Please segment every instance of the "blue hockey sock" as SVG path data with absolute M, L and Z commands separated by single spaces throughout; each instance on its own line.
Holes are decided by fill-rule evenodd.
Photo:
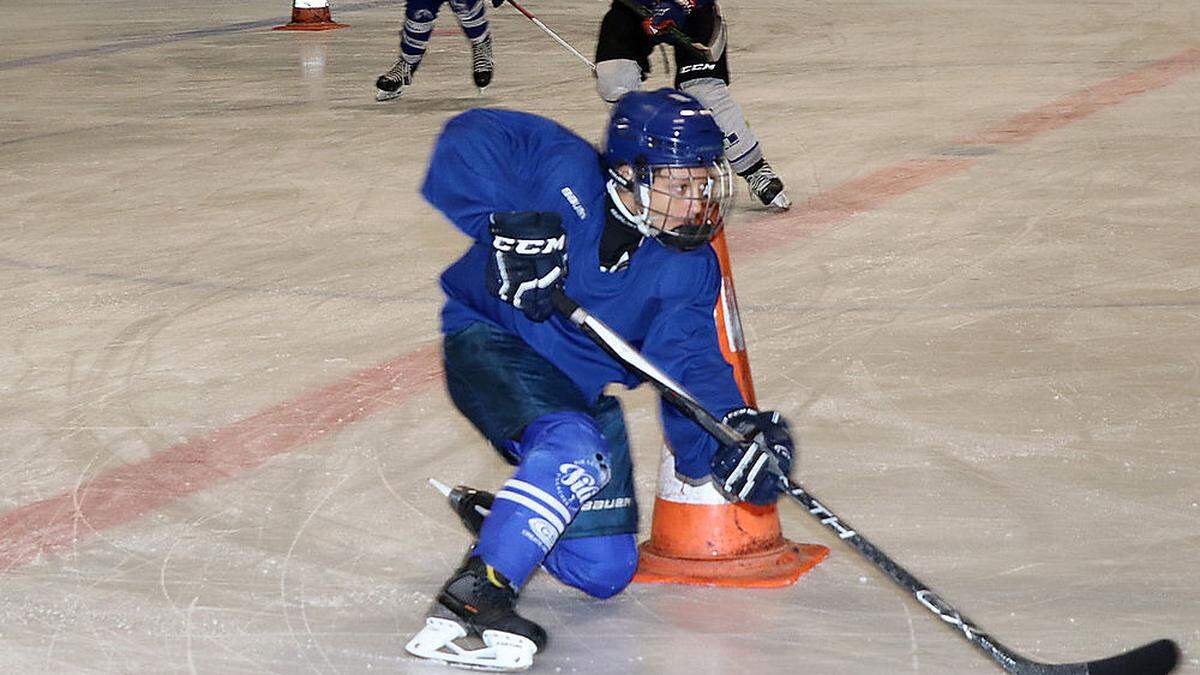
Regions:
M 483 0 L 451 0 L 451 6 L 456 15 L 465 34 L 473 43 L 483 39 L 489 32 L 488 20 Z
M 401 53 L 403 57 L 412 67 L 414 72 L 419 65 L 426 51 L 429 40 L 436 21 L 437 8 L 439 3 L 426 7 L 418 7 L 414 6 L 406 7 L 406 17 L 401 34 Z

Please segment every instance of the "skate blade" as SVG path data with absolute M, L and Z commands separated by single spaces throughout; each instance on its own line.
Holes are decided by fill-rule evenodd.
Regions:
M 390 92 L 377 88 L 375 100 L 378 102 L 384 102 L 398 98 L 402 95 L 403 89 L 402 88 L 394 92 Z
M 434 478 L 430 477 L 427 481 L 444 496 L 449 497 L 451 493 L 451 489 L 449 486 Z
M 451 499 L 452 490 L 448 485 L 434 478 L 430 477 L 428 481 L 434 488 L 444 496 Z M 485 518 L 490 514 L 490 509 L 487 508 L 480 505 L 475 505 L 474 510 L 481 516 Z
M 792 204 L 790 200 L 782 190 L 781 192 L 776 195 L 769 206 L 781 210 L 789 210 Z
M 500 631 L 485 630 L 482 635 L 483 647 L 472 649 L 459 646 L 454 641 L 469 636 L 465 627 L 455 621 L 438 617 L 428 617 L 424 628 L 409 641 L 405 648 L 413 656 L 464 669 L 495 672 L 515 672 L 527 670 L 532 664 L 537 648 L 532 641 L 522 636 Z

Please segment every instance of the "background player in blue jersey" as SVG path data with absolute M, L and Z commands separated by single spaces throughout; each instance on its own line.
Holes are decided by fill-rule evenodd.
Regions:
M 664 89 L 627 94 L 613 108 L 603 156 L 577 135 L 547 119 L 519 112 L 475 109 L 450 119 L 436 143 L 421 194 L 474 241 L 466 253 L 443 273 L 443 352 L 448 391 L 456 406 L 516 469 L 496 494 L 457 490 L 452 499 L 478 541 L 440 592 L 425 628 L 407 645 L 410 652 L 426 658 L 493 668 L 525 667 L 546 641 L 545 630 L 514 612 L 518 591 L 539 565 L 564 583 L 600 599 L 619 593 L 630 581 L 637 565 L 637 511 L 628 441 L 619 401 L 602 393 L 610 382 L 635 386 L 639 381 L 551 308 L 551 295 L 562 290 L 626 338 L 714 412 L 755 440 L 745 446 L 723 447 L 671 407 L 662 407 L 662 421 L 678 474 L 700 480 L 712 475 L 729 498 L 767 504 L 776 498 L 778 475 L 789 472 L 793 442 L 780 415 L 748 409 L 719 347 L 713 312 L 720 286 L 720 269 L 708 242 L 722 226 L 732 195 L 732 173 L 723 152 L 723 135 L 706 106 L 687 94 Z M 492 647 L 466 652 L 452 639 L 482 636 Z M 747 462 L 765 451 L 771 461 Z M 485 519 L 475 506 L 491 509 Z
M 627 92 L 637 90 L 650 69 L 649 57 L 655 45 L 667 41 L 667 30 L 672 27 L 680 29 L 707 54 L 703 57 L 677 44 L 674 49 L 675 65 L 674 86 L 694 96 L 712 110 L 727 142 L 727 156 L 734 170 L 746 180 L 752 193 L 765 205 L 786 209 L 791 206 L 782 181 L 765 159 L 758 139 L 747 123 L 744 114 L 729 92 L 730 78 L 725 44 L 726 28 L 718 6 L 713 0 L 629 0 L 647 8 L 648 19 L 624 4 L 628 0 L 614 0 L 612 5 L 602 20 L 596 52 L 597 87 L 600 96 L 611 103 Z
M 491 83 L 494 66 L 493 52 L 488 20 L 483 0 L 407 0 L 405 7 L 405 20 L 400 35 L 400 53 L 395 65 L 376 79 L 377 101 L 385 101 L 399 97 L 406 86 L 410 85 L 424 55 L 440 8 L 445 2 L 449 3 L 472 47 L 472 75 L 474 83 L 481 91 Z

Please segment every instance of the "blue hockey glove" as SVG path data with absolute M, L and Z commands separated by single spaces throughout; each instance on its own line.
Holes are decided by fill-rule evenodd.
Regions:
M 531 321 L 544 321 L 554 312 L 551 298 L 553 291 L 563 285 L 567 271 L 566 236 L 561 226 L 561 216 L 553 212 L 502 212 L 492 214 L 490 221 L 491 245 L 495 252 L 489 257 L 487 269 L 488 290 L 491 294 L 521 310 Z
M 744 408 L 728 413 L 723 421 L 747 438 L 747 444 L 723 447 L 715 453 L 712 462 L 712 473 L 717 487 L 729 501 L 744 501 L 759 506 L 774 503 L 779 493 L 779 477 L 790 475 L 795 446 L 787 424 L 777 411 L 757 411 L 751 408 Z

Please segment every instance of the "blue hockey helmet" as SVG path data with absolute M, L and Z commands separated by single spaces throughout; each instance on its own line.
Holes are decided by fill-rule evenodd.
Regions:
M 660 166 L 700 166 L 718 161 L 724 154 L 724 136 L 709 110 L 695 98 L 677 90 L 663 88 L 652 92 L 635 91 L 622 96 L 615 105 L 610 119 L 606 144 L 606 160 L 610 167 L 623 164 L 634 165 L 639 162 Z
M 732 171 L 724 155 L 724 135 L 709 110 L 694 97 L 676 90 L 664 88 L 649 92 L 635 91 L 622 96 L 614 106 L 608 127 L 605 152 L 605 160 L 611 179 L 609 187 L 614 203 L 630 223 L 642 233 L 674 248 L 689 250 L 709 241 L 720 230 L 733 198 Z M 632 207 L 619 197 L 618 186 L 632 195 Z

